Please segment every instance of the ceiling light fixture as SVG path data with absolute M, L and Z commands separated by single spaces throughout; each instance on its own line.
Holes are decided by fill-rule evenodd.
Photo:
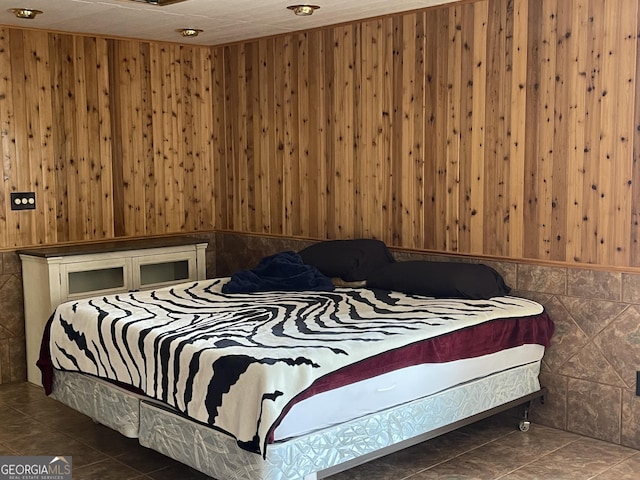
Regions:
M 198 34 L 204 31 L 202 29 L 190 28 L 184 28 L 182 29 L 178 29 L 177 32 L 178 32 L 184 37 L 194 37 L 200 35 Z
M 317 5 L 293 5 L 286 7 L 293 11 L 295 15 L 300 16 L 309 16 L 313 14 L 315 10 L 321 8 Z
M 8 11 L 13 13 L 17 18 L 24 19 L 33 19 L 39 14 L 43 13 L 42 11 L 34 9 L 28 8 L 13 8 Z
M 134 1 L 159 6 L 171 5 L 172 4 L 182 2 L 186 0 L 131 0 Z

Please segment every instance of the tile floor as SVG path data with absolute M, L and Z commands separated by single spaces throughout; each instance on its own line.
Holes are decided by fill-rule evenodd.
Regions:
M 413 447 L 330 477 L 334 480 L 423 480 L 432 479 L 579 480 L 623 480 L 640 478 L 640 451 L 533 424 L 528 432 L 523 433 L 516 429 L 517 419 L 504 413 Z M 139 445 L 135 439 L 128 439 L 105 427 L 95 424 L 88 418 L 45 396 L 42 389 L 27 383 L 0 385 L 0 456 L 25 455 L 69 455 L 73 457 L 73 480 L 97 479 L 102 480 L 152 479 L 159 480 L 195 480 L 208 478 L 203 474 Z

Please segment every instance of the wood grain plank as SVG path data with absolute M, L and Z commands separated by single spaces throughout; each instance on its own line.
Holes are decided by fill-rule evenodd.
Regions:
M 0 166 L 0 173 L 2 177 L 0 184 L 0 246 L 12 246 L 14 241 L 10 231 L 13 227 L 10 206 L 10 193 L 15 180 L 13 180 L 13 167 L 16 157 L 15 139 L 17 126 L 15 122 L 13 88 L 14 77 L 12 67 L 12 51 L 15 56 L 15 50 L 10 42 L 11 31 L 7 28 L 0 28 L 0 71 L 4 72 L 0 77 L 0 149 L 2 162 Z
M 470 243 L 469 252 L 478 253 L 484 251 L 484 208 L 485 190 L 486 120 L 486 105 L 487 75 L 486 48 L 487 44 L 489 7 L 488 1 L 473 3 L 473 91 L 471 148 L 470 171 L 470 205 L 471 209 L 469 225 L 470 233 Z

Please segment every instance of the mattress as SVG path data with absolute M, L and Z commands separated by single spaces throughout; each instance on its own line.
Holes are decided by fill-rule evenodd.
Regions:
M 51 338 L 42 344 L 50 348 L 53 365 L 62 369 L 76 370 L 136 387 L 147 395 L 197 421 L 227 432 L 244 449 L 264 454 L 274 430 L 297 404 L 322 393 L 367 378 L 426 363 L 458 360 L 528 343 L 547 344 L 553 330 L 552 324 L 539 304 L 514 297 L 499 297 L 482 301 L 438 299 L 364 289 L 338 289 L 334 292 L 266 292 L 258 294 L 224 295 L 220 291 L 226 279 L 216 279 L 147 292 L 138 292 L 70 302 L 57 308 L 50 322 Z M 308 426 L 312 431 L 336 422 L 328 418 L 327 423 Z M 284 430 L 279 439 L 304 433 Z M 505 341 L 497 343 L 487 341 L 497 336 Z M 372 411 L 386 407 L 378 405 Z
M 540 361 L 544 353 L 544 346 L 535 344 L 528 344 L 471 359 L 463 359 L 450 362 L 421 364 L 397 370 L 314 395 L 294 405 L 287 413 L 274 432 L 275 441 L 301 436 L 312 432 L 374 413 L 424 397 L 473 380 L 529 363 Z

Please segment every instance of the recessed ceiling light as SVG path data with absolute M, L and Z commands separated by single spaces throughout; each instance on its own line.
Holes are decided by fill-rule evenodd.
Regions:
M 138 2 L 152 4 L 150 5 L 163 6 L 181 2 L 186 0 L 133 0 L 131 1 L 136 1 Z
M 309 16 L 313 14 L 315 10 L 319 9 L 320 7 L 316 5 L 292 5 L 287 7 L 289 9 L 293 11 L 296 15 L 301 16 Z
M 200 35 L 198 34 L 204 31 L 202 29 L 190 28 L 184 28 L 182 29 L 178 29 L 177 32 L 178 32 L 184 37 L 194 37 Z
M 39 14 L 43 13 L 42 11 L 34 9 L 28 8 L 13 8 L 8 11 L 13 13 L 17 18 L 26 19 L 33 19 Z

